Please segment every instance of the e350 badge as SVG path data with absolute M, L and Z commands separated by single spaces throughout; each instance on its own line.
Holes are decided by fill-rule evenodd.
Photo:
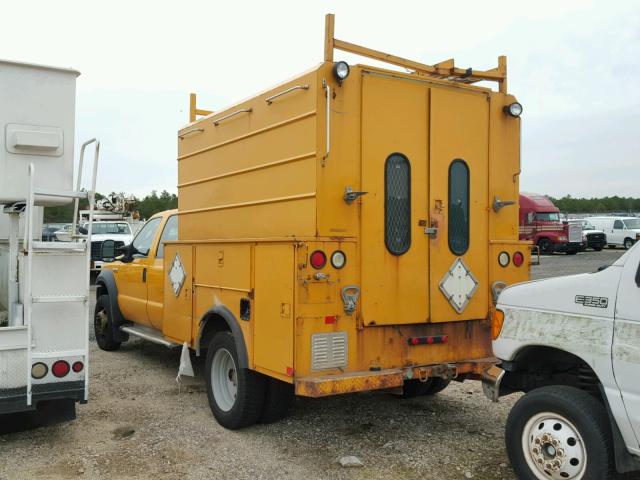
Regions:
M 604 297 L 591 296 L 585 295 L 576 295 L 575 299 L 575 303 L 580 304 L 586 307 L 599 308 L 608 308 L 608 298 Z

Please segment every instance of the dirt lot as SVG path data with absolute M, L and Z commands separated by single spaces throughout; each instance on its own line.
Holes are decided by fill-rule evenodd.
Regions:
M 276 424 L 256 426 L 239 432 L 226 431 L 215 422 L 207 405 L 201 362 L 195 362 L 196 378 L 175 382 L 180 353 L 147 343 L 133 340 L 114 353 L 101 352 L 92 344 L 91 397 L 89 404 L 78 406 L 78 420 L 69 423 L 0 437 L 0 479 L 37 478 L 110 478 L 321 479 L 509 479 L 514 478 L 503 447 L 503 428 L 508 410 L 517 398 L 509 396 L 496 405 L 486 401 L 477 382 L 455 383 L 443 392 L 431 398 L 400 400 L 383 393 L 369 393 L 317 400 L 297 398 L 292 416 Z M 607 250 L 599 253 L 544 257 L 540 266 L 533 267 L 533 278 L 591 271 L 614 260 L 624 252 Z M 338 458 L 355 454 L 365 465 L 361 468 L 344 469 L 337 462 Z M 637 480 L 640 476 L 626 477 Z

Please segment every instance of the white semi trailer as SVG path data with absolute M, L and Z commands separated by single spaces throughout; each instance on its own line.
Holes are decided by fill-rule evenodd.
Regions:
M 40 241 L 43 207 L 75 203 L 74 219 L 78 218 L 79 199 L 86 198 L 89 202 L 89 211 L 93 212 L 99 145 L 95 138 L 82 144 L 74 188 L 74 138 L 76 78 L 80 73 L 74 70 L 0 60 L 0 351 L 0 415 L 32 411 L 54 411 L 58 408 L 75 412 L 75 402 L 86 402 L 88 398 L 88 358 L 89 270 L 92 214 L 86 238 L 64 243 Z M 95 149 L 90 189 L 81 190 L 83 160 L 86 147 L 93 144 Z

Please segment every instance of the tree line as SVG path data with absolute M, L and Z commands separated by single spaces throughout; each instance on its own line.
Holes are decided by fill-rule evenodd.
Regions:
M 627 213 L 640 212 L 640 198 L 624 197 L 617 196 L 597 198 L 575 198 L 570 195 L 567 195 L 561 198 L 548 197 L 561 212 L 572 213 Z
M 155 190 L 141 199 L 137 199 L 135 208 L 139 213 L 141 219 L 147 219 L 156 213 L 166 210 L 177 208 L 178 202 L 177 195 L 164 190 L 158 194 Z M 49 207 L 44 209 L 44 223 L 71 223 L 73 214 L 73 203 L 67 205 L 58 207 Z M 84 198 L 80 203 L 80 210 L 88 208 L 88 201 Z M 96 199 L 105 198 L 100 193 L 96 193 Z

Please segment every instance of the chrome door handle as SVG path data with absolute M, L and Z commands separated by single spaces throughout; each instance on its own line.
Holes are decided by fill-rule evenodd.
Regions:
M 434 238 L 436 237 L 438 232 L 438 228 L 436 227 L 426 227 L 424 231 L 424 233 L 428 235 L 432 238 Z

